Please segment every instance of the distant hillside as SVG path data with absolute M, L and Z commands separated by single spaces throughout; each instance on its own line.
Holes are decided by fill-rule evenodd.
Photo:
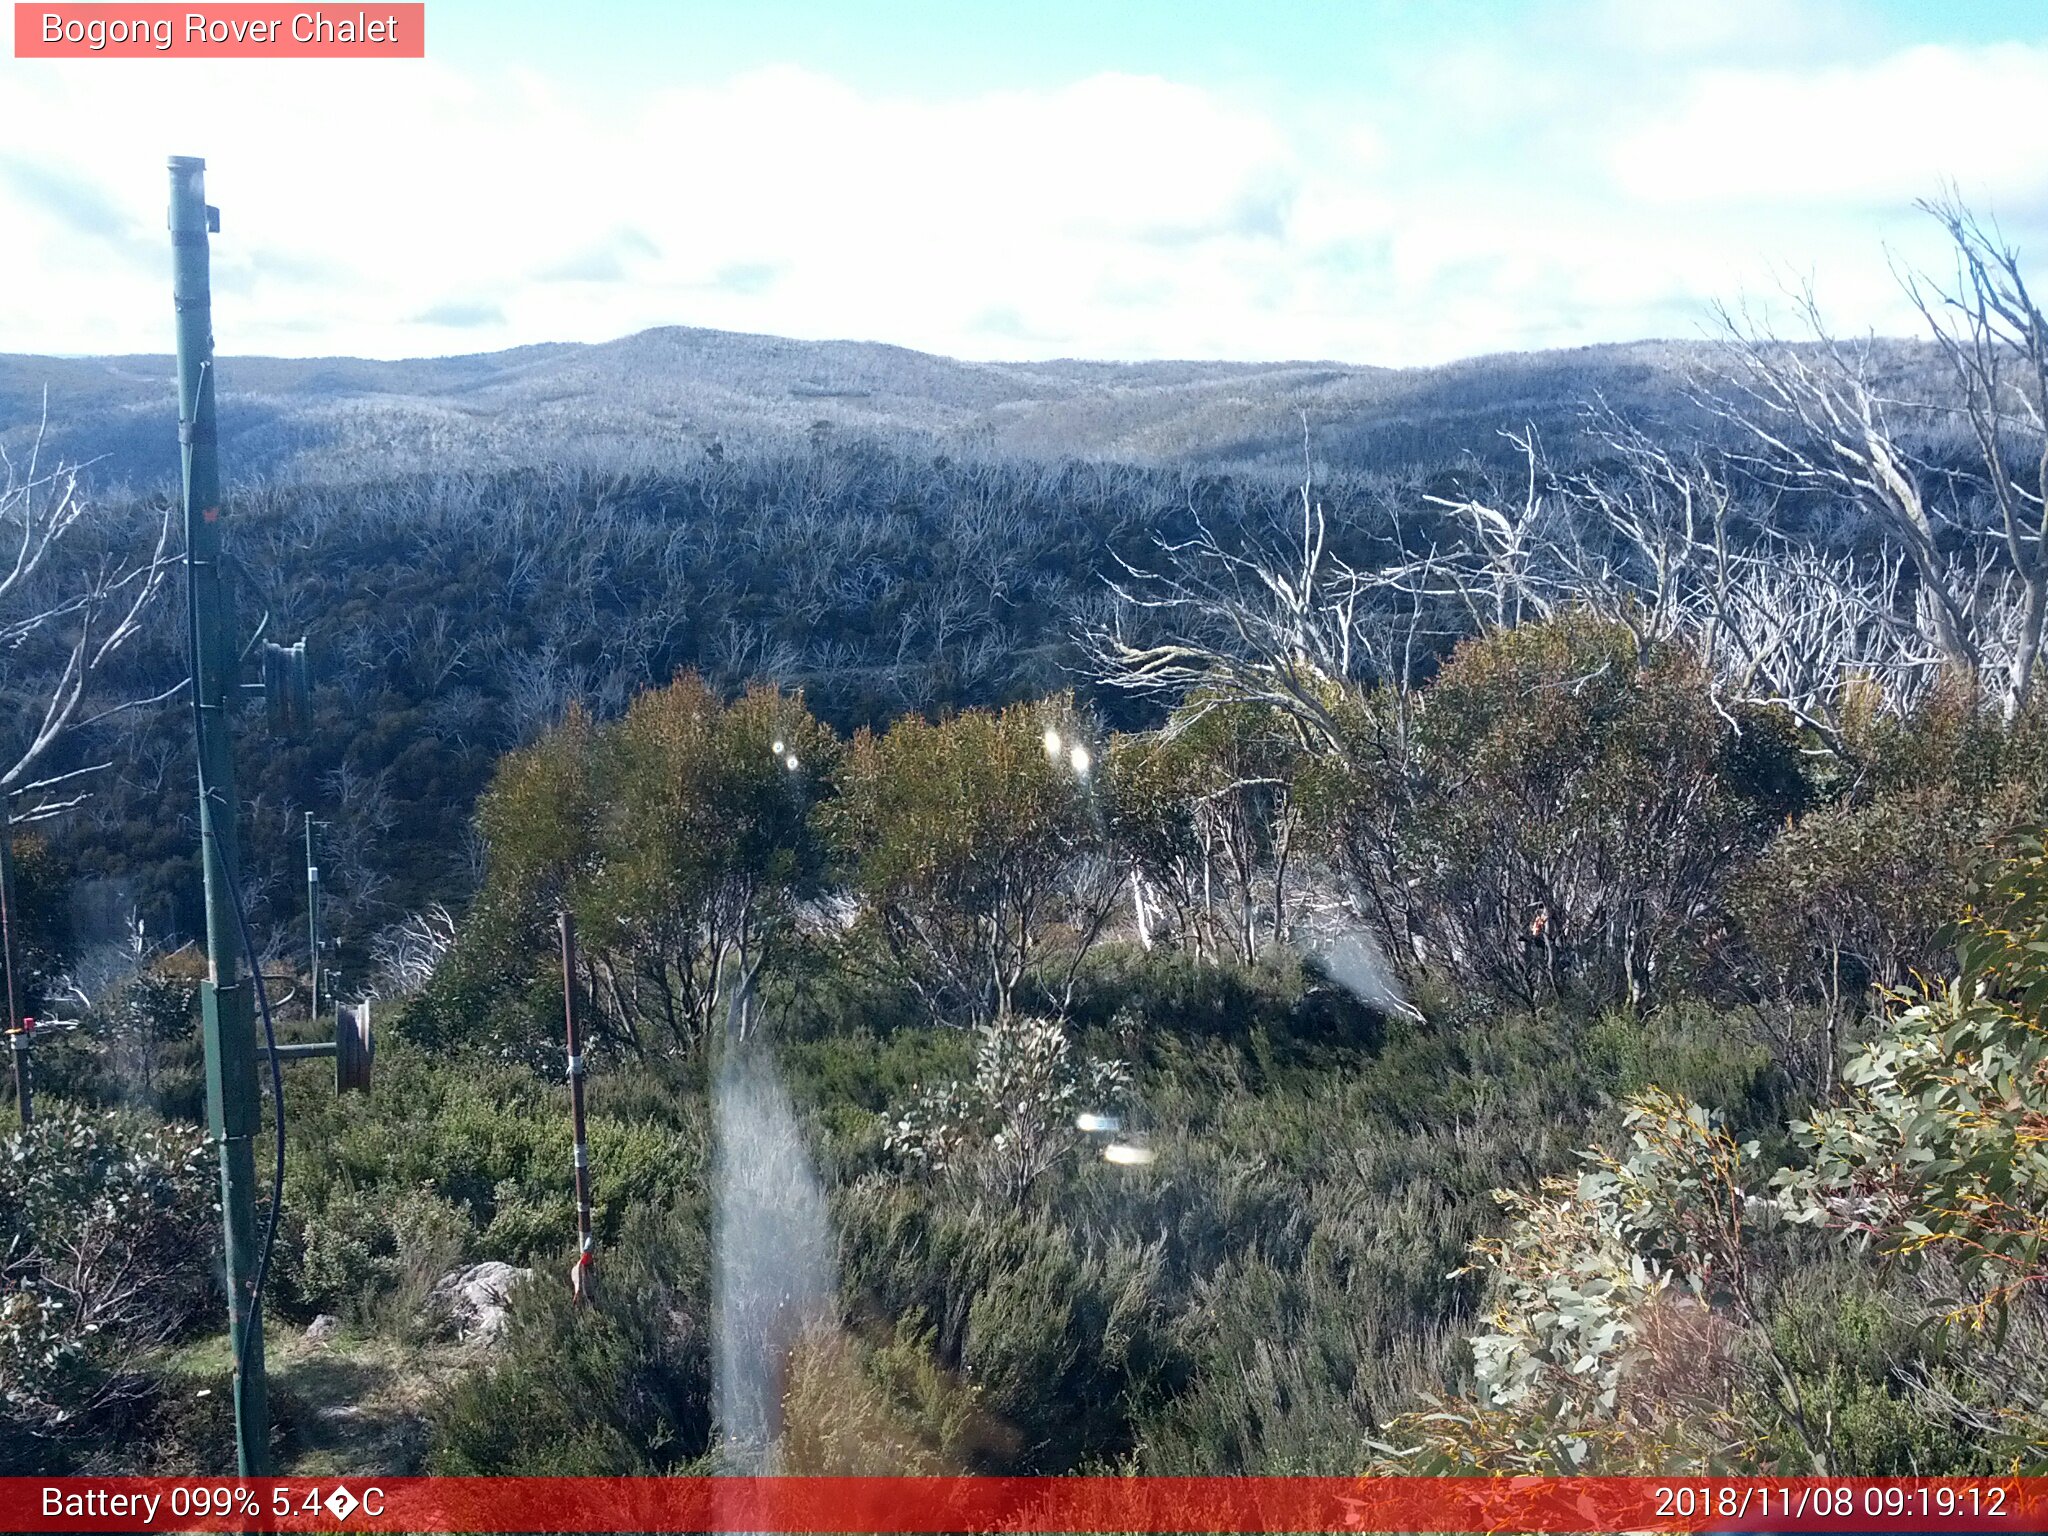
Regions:
M 1308 412 L 1320 458 L 1346 469 L 1392 469 L 1435 464 L 1494 444 L 1498 429 L 1530 420 L 1565 432 L 1579 402 L 1594 393 L 1654 415 L 1685 415 L 1684 378 L 1710 351 L 1703 343 L 1652 342 L 1473 359 L 1435 368 L 1399 370 L 1320 362 L 975 363 L 871 343 L 810 341 L 667 327 L 596 345 L 546 344 L 490 354 L 408 360 L 223 358 L 220 365 L 223 447 L 228 475 L 330 481 L 426 468 L 517 467 L 550 462 L 618 466 L 697 456 L 716 444 L 739 447 L 831 436 L 913 437 L 1039 457 L 1230 467 L 1293 464 L 1300 454 L 1300 412 Z M 176 472 L 172 362 L 166 355 L 72 359 L 0 354 L 0 444 L 16 448 L 34 425 L 47 387 L 54 448 L 72 458 L 95 458 L 101 480 L 153 487 Z

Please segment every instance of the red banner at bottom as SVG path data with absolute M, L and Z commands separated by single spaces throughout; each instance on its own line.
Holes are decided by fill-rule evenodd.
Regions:
M 1951 1479 L 1363 1478 L 791 1478 L 0 1479 L 0 1530 L 27 1532 L 227 1531 L 448 1533 L 665 1532 L 862 1533 L 867 1536 L 952 1532 L 1089 1533 L 1443 1532 L 2048 1532 L 2048 1478 Z

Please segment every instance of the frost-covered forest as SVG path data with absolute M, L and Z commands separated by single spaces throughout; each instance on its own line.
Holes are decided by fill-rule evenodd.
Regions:
M 718 1382 L 723 1064 L 743 1050 L 774 1061 L 823 1212 L 818 1315 L 775 1359 L 772 1420 L 782 1466 L 828 1472 L 1978 1471 L 2048 1456 L 2048 978 L 2048 704 L 2037 681 L 2048 602 L 2048 324 L 1996 229 L 1935 204 L 1962 262 L 1950 288 L 1918 287 L 1928 335 L 1880 345 L 1730 314 L 1720 341 L 1626 378 L 1570 360 L 1473 369 L 1422 418 L 1337 406 L 1292 374 L 1299 410 L 1173 453 L 1150 400 L 1145 451 L 1062 454 L 929 423 L 691 438 L 618 462 L 507 463 L 463 436 L 446 453 L 278 467 L 232 499 L 243 629 L 307 641 L 316 658 L 311 730 L 287 739 L 251 710 L 239 742 L 249 917 L 291 1021 L 305 1016 L 304 819 L 316 817 L 332 995 L 373 1000 L 380 1035 L 374 1092 L 337 1100 L 314 1065 L 287 1068 L 288 1171 L 268 1311 L 279 1458 L 285 1469 L 569 1473 L 699 1470 L 730 1463 Z M 7 1158 L 0 1392 L 9 1468 L 212 1469 L 232 1457 L 194 1003 L 203 963 L 181 606 L 160 494 L 103 486 L 65 433 L 10 431 L 3 527 L 25 553 L 0 587 L 0 769 L 11 797 L 28 1003 L 79 1025 L 36 1046 L 39 1118 Z M 556 925 L 566 911 L 583 937 L 572 985 L 587 1035 L 597 1246 L 592 1304 L 578 1307 Z

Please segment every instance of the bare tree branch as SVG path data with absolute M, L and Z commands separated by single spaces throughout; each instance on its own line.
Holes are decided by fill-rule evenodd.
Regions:
M 49 666 L 36 668 L 46 680 L 38 685 L 40 708 L 30 703 L 16 718 L 30 722 L 22 733 L 0 736 L 0 791 L 17 791 L 66 735 L 118 711 L 167 698 L 176 688 L 148 700 L 132 700 L 81 714 L 82 707 L 96 694 L 111 658 L 140 632 L 145 612 L 161 591 L 177 558 L 169 552 L 171 515 L 168 505 L 159 512 L 152 545 L 142 555 L 115 548 L 97 558 L 72 548 L 105 522 L 87 502 L 82 485 L 83 464 L 44 468 L 44 444 L 48 428 L 47 402 L 24 464 L 18 465 L 0 449 L 0 547 L 12 552 L 0 577 L 0 653 L 48 653 Z

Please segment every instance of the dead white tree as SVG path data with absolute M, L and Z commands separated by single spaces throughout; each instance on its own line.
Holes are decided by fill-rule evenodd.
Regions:
M 2011 718 L 2027 707 L 2048 623 L 2048 320 L 2026 282 L 2017 248 L 1951 193 L 1920 205 L 1948 234 L 1957 264 L 1946 284 L 1909 269 L 1898 275 L 1948 366 L 1952 387 L 1945 398 L 1903 398 L 1883 383 L 1885 349 L 1871 338 L 1848 344 L 1829 332 L 1810 287 L 1793 294 L 1797 319 L 1812 340 L 1789 345 L 1747 310 L 1720 313 L 1734 365 L 1720 385 L 1703 390 L 1703 402 L 1750 440 L 1749 462 L 1761 475 L 1786 487 L 1820 492 L 1867 510 L 1902 557 L 1901 577 L 1910 576 L 1914 620 L 1947 668 L 1982 688 Z M 1977 458 L 1970 469 L 1940 464 L 1914 446 L 1915 430 L 1946 419 L 1960 420 Z M 1974 504 L 1992 508 L 1988 528 Z
M 1411 596 L 1443 598 L 1465 615 L 1470 633 L 1548 619 L 1569 594 L 1559 579 L 1557 553 L 1570 531 L 1556 526 L 1560 511 L 1554 483 L 1534 428 L 1500 433 L 1516 451 L 1524 470 L 1519 489 L 1504 486 L 1490 474 L 1480 473 L 1480 493 L 1459 498 L 1424 497 L 1425 503 L 1447 514 L 1465 538 L 1384 573 L 1383 580 L 1391 589 Z
M 166 506 L 141 540 L 102 537 L 109 523 L 84 493 L 83 465 L 45 462 L 47 401 L 36 430 L 20 461 L 0 449 L 0 655 L 9 661 L 10 720 L 0 724 L 0 805 L 23 801 L 12 820 L 37 820 L 77 804 L 66 787 L 104 764 L 49 773 L 51 756 L 65 738 L 111 716 L 168 698 L 183 684 L 150 697 L 107 698 L 101 688 L 113 656 L 141 632 L 144 613 L 161 590 L 176 559 L 168 551 L 171 517 Z
M 1918 205 L 1944 227 L 1955 249 L 1958 272 L 1946 288 L 1918 274 L 1906 273 L 1903 283 L 1949 363 L 1960 394 L 1960 412 L 1979 450 L 1985 486 L 1997 510 L 1998 530 L 2014 591 L 1996 611 L 2014 614 L 2009 633 L 1997 635 L 2003 662 L 2002 702 L 2009 716 L 2025 708 L 2040 658 L 2048 609 L 2048 320 L 2026 284 L 2017 251 L 1993 225 L 1980 220 L 1953 193 Z
M 1799 319 L 1815 340 L 1795 345 L 1781 340 L 1750 310 L 1717 310 L 1731 362 L 1723 382 L 1701 388 L 1701 402 L 1749 440 L 1740 461 L 1769 484 L 1849 503 L 1869 513 L 1906 557 L 1915 577 L 1922 620 L 1946 664 L 1962 675 L 1977 677 L 1983 658 L 1967 576 L 1949 549 L 1964 526 L 1940 497 L 1948 483 L 1906 445 L 1904 418 L 1914 412 L 1911 404 L 1891 397 L 1878 385 L 1876 341 L 1843 342 L 1830 333 L 1810 287 L 1794 296 Z
M 373 997 L 388 998 L 409 996 L 425 989 L 455 944 L 456 921 L 446 908 L 437 903 L 379 931 L 370 942 L 375 975 Z
M 1298 492 L 1298 512 L 1282 534 L 1249 529 L 1227 543 L 1189 499 L 1192 535 L 1154 540 L 1155 559 L 1145 568 L 1119 558 L 1122 573 L 1108 580 L 1110 608 L 1080 636 L 1096 681 L 1104 686 L 1172 702 L 1201 701 L 1175 718 L 1180 729 L 1199 717 L 1201 706 L 1246 703 L 1269 707 L 1295 723 L 1306 743 L 1343 754 L 1349 746 L 1341 708 L 1364 684 L 1386 680 L 1406 683 L 1418 661 L 1421 608 L 1409 602 L 1390 608 L 1380 600 L 1397 590 L 1388 574 L 1357 570 L 1330 550 L 1327 511 L 1308 469 Z M 1310 446 L 1304 418 L 1304 460 Z
M 1328 693 L 1331 682 L 1351 676 L 1352 617 L 1360 588 L 1354 573 L 1324 558 L 1321 507 L 1311 508 L 1306 558 L 1293 565 L 1256 546 L 1230 548 L 1196 515 L 1196 532 L 1185 540 L 1158 540 L 1159 566 L 1147 570 L 1123 561 L 1123 574 L 1108 583 L 1116 602 L 1108 626 L 1085 637 L 1100 681 L 1127 691 L 1177 699 L 1199 692 L 1220 702 L 1254 702 L 1274 706 L 1326 736 L 1336 735 Z M 1161 634 L 1158 638 L 1132 636 L 1131 616 L 1144 615 Z
M 1740 495 L 1725 470 L 1702 452 L 1672 447 L 1595 401 L 1585 434 L 1600 467 L 1563 474 L 1551 469 L 1531 430 L 1504 433 L 1525 464 L 1525 485 L 1514 494 L 1429 499 L 1470 534 L 1381 579 L 1409 592 L 1446 601 L 1469 615 L 1476 629 L 1499 626 L 1515 615 L 1542 619 L 1563 606 L 1584 609 L 1631 632 L 1642 655 L 1658 644 L 1680 644 L 1699 656 L 1724 704 L 1780 705 L 1831 749 L 1840 747 L 1841 712 L 1852 684 L 1869 682 L 1893 708 L 1910 707 L 1944 662 L 1904 577 L 1902 554 L 1859 561 L 1774 532 L 1754 513 L 1745 521 Z M 1998 633 L 1999 583 L 1940 565 L 1952 588 L 1976 593 L 1968 613 L 1975 633 Z
M 1749 703 L 1780 705 L 1831 749 L 1840 750 L 1843 709 L 1859 684 L 1874 685 L 1878 697 L 1894 709 L 1911 709 L 1942 670 L 1943 658 L 1910 615 L 1912 605 L 1902 594 L 1902 557 L 1891 553 L 1863 563 L 1790 543 L 1744 553 L 1714 595 L 1716 602 L 1698 636 L 1711 675 L 1729 697 Z
M 1660 441 L 1596 401 L 1586 431 L 1594 468 L 1558 473 L 1532 429 L 1503 433 L 1521 464 L 1515 484 L 1480 476 L 1471 495 L 1424 498 L 1443 521 L 1420 555 L 1404 535 L 1384 567 L 1360 571 L 1329 554 L 1322 508 L 1305 476 L 1297 537 L 1221 539 L 1198 514 L 1191 537 L 1159 541 L 1151 569 L 1128 565 L 1110 585 L 1113 608 L 1085 637 L 1098 682 L 1132 692 L 1268 704 L 1300 722 L 1313 742 L 1344 749 L 1333 703 L 1361 680 L 1409 681 L 1418 649 L 1432 655 L 1451 633 L 1479 633 L 1582 607 L 1630 630 L 1641 649 L 1678 642 L 1700 655 L 1724 704 L 1777 704 L 1836 751 L 1846 703 L 1874 692 L 1887 709 L 1908 710 L 1944 672 L 1990 683 L 2009 716 L 2026 707 L 2048 629 L 2048 326 L 2012 246 L 1953 199 L 1923 205 L 1948 231 L 1959 260 L 1951 285 L 1904 278 L 1955 376 L 1953 400 L 1903 399 L 1889 377 L 1899 359 L 1874 340 L 1848 344 L 1830 335 L 1810 288 L 1793 296 L 1809 341 L 1790 345 L 1747 311 L 1721 311 L 1729 366 L 1697 399 L 1736 430 L 1739 446 L 1717 455 Z M 1885 538 L 1876 556 L 1853 556 L 1787 532 L 1776 516 L 1778 499 L 1800 493 L 1867 513 Z M 1913 432 L 1946 412 L 1965 423 L 1981 467 L 1970 473 L 1930 461 Z M 1986 537 L 1978 502 L 1995 509 L 1994 537 Z

